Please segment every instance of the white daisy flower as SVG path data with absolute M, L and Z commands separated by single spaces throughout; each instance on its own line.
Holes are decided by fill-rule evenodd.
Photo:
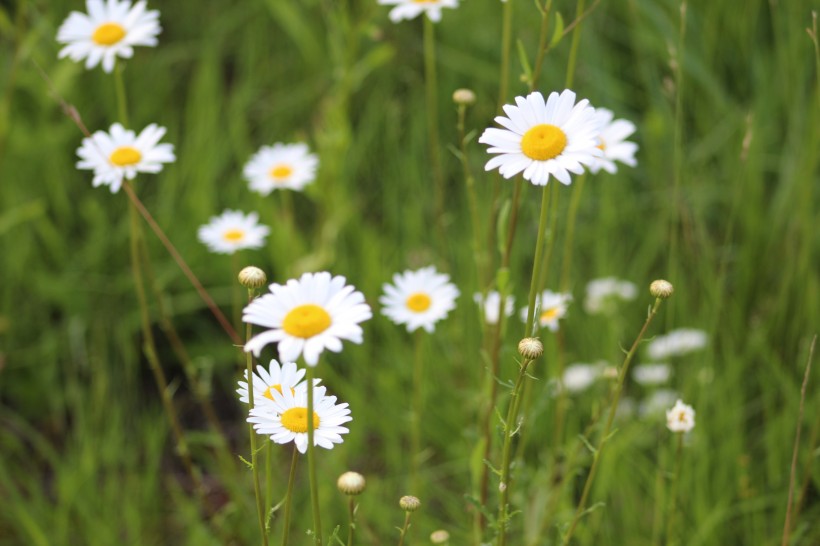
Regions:
M 589 388 L 595 381 L 601 377 L 605 366 L 604 363 L 589 364 L 577 363 L 566 367 L 562 377 L 561 384 L 568 392 L 574 393 L 581 392 Z
M 586 99 L 575 103 L 576 93 L 565 89 L 562 93 L 552 92 L 545 102 L 541 93 L 535 92 L 525 97 L 516 97 L 516 106 L 506 104 L 503 108 L 508 117 L 498 116 L 494 120 L 506 129 L 487 128 L 478 141 L 490 146 L 488 153 L 499 155 L 489 160 L 485 166 L 486 171 L 498 168 L 501 175 L 508 179 L 522 172 L 525 179 L 536 185 L 542 186 L 547 184 L 551 175 L 566 186 L 571 183 L 570 173 L 581 174 L 584 169 L 583 165 L 591 166 L 604 154 L 597 146 L 601 122 Z
M 392 22 L 396 23 L 406 19 L 407 20 L 413 19 L 423 13 L 433 22 L 440 22 L 443 8 L 458 8 L 458 0 L 379 0 L 379 5 L 392 5 L 396 6 L 390 11 L 389 16 Z
M 706 346 L 708 339 L 706 332 L 696 329 L 688 329 L 684 328 L 671 331 L 665 335 L 657 337 L 648 343 L 646 350 L 648 356 L 654 360 L 663 360 L 671 357 L 683 355 L 703 348 Z
M 638 293 L 636 285 L 628 281 L 624 281 L 613 277 L 607 277 L 590 281 L 586 287 L 586 297 L 584 303 L 584 307 L 587 312 L 591 314 L 605 314 L 610 315 L 616 312 L 619 301 L 630 301 L 635 299 Z
M 248 180 L 250 189 L 266 196 L 276 189 L 288 189 L 299 191 L 315 179 L 318 162 L 317 156 L 310 153 L 307 145 L 303 143 L 287 144 L 277 143 L 272 146 L 264 146 L 248 161 L 243 170 L 244 178 Z
M 485 296 L 480 293 L 474 294 L 474 300 L 482 310 L 487 324 L 497 324 L 499 320 L 499 307 L 501 296 L 498 291 L 489 291 Z M 514 311 L 514 297 L 508 294 L 504 303 L 504 314 L 508 317 L 512 315 Z
M 673 407 L 666 412 L 667 423 L 667 427 L 670 431 L 683 433 L 691 431 L 695 425 L 695 412 L 693 408 L 678 399 Z
M 571 294 L 567 293 L 555 293 L 549 290 L 545 290 L 542 294 L 536 296 L 536 317 L 540 328 L 547 328 L 553 332 L 559 330 L 559 320 L 567 314 L 568 305 L 573 299 Z M 528 307 L 524 307 L 521 311 L 521 319 L 526 322 L 528 314 Z
M 269 233 L 269 227 L 258 224 L 258 215 L 254 213 L 244 214 L 240 211 L 226 210 L 219 216 L 211 217 L 209 223 L 200 227 L 198 231 L 198 238 L 203 243 L 213 252 L 225 254 L 234 254 L 237 250 L 259 248 L 264 245 L 264 239 Z
M 634 156 L 638 149 L 638 145 L 625 139 L 636 131 L 636 127 L 632 122 L 621 119 L 613 121 L 614 113 L 606 108 L 595 108 L 595 114 L 602 126 L 598 138 L 598 147 L 602 150 L 603 154 L 597 161 L 590 166 L 590 172 L 596 173 L 601 169 L 613 174 L 618 171 L 614 161 L 619 161 L 631 167 L 637 166 L 637 162 Z
M 632 378 L 639 384 L 645 386 L 652 386 L 662 384 L 668 381 L 672 373 L 671 367 L 667 364 L 658 363 L 660 364 L 643 364 L 635 366 L 632 371 Z
M 133 7 L 130 0 L 87 0 L 86 4 L 88 14 L 72 11 L 58 30 L 57 41 L 67 45 L 59 51 L 59 58 L 69 57 L 74 61 L 85 61 L 86 68 L 91 69 L 102 62 L 103 71 L 111 73 L 115 65 L 116 57 L 129 58 L 133 56 L 133 46 L 156 46 L 158 42 L 157 37 L 161 31 L 159 23 L 159 12 L 155 10 L 146 10 L 146 1 L 137 2 Z
M 379 300 L 383 307 L 381 312 L 397 325 L 405 324 L 408 331 L 412 332 L 421 327 L 428 332 L 433 332 L 435 323 L 446 317 L 449 312 L 455 308 L 455 301 L 461 292 L 450 282 L 449 275 L 437 272 L 433 265 L 414 271 L 407 271 L 393 276 L 393 284 L 384 283 L 383 288 L 384 293 Z
M 124 179 L 133 180 L 138 172 L 157 173 L 161 171 L 164 163 L 171 163 L 176 160 L 172 144 L 165 143 L 159 144 L 159 140 L 164 136 L 166 129 L 155 124 L 148 125 L 138 136 L 132 130 L 126 130 L 120 123 L 113 123 L 109 132 L 97 131 L 89 138 L 84 138 L 77 154 L 80 158 L 76 165 L 78 169 L 94 170 L 93 186 L 109 185 L 112 193 L 118 192 Z
M 306 369 L 298 369 L 295 363 L 287 362 L 280 366 L 278 360 L 272 359 L 267 370 L 261 365 L 257 365 L 256 371 L 252 376 L 255 406 L 274 401 L 273 390 L 282 393 L 287 390 L 294 394 L 298 390 L 307 388 L 307 384 L 303 379 L 306 373 Z M 241 403 L 249 403 L 249 398 L 247 378 L 247 371 L 245 371 L 245 381 L 238 381 L 239 388 L 235 391 L 239 394 Z M 319 383 L 320 379 L 314 379 L 314 385 Z
M 294 391 L 286 390 L 282 393 L 274 390 L 272 403 L 253 408 L 247 421 L 252 423 L 258 434 L 270 436 L 271 440 L 279 444 L 294 442 L 300 453 L 305 453 L 308 446 L 308 419 L 307 388 Z M 348 433 L 349 429 L 341 425 L 352 420 L 347 403 L 336 404 L 336 396 L 326 396 L 325 386 L 314 387 L 313 427 L 314 433 L 314 445 L 332 450 L 334 444 L 342 443 L 342 434 Z
M 321 353 L 326 349 L 333 352 L 341 352 L 343 339 L 357 344 L 362 342 L 362 329 L 358 324 L 372 317 L 371 309 L 365 302 L 363 294 L 347 284 L 343 276 L 332 277 L 328 272 L 304 273 L 299 280 L 291 279 L 284 285 L 270 284 L 270 293 L 253 300 L 244 310 L 243 322 L 270 328 L 247 341 L 244 350 L 258 356 L 264 346 L 270 343 L 277 343 L 280 360 L 285 361 L 295 361 L 302 354 L 308 365 L 315 366 Z

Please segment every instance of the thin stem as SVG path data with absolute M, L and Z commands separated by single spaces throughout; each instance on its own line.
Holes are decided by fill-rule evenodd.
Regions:
M 274 458 L 273 451 L 274 442 L 267 442 L 266 447 L 266 482 L 265 493 L 266 529 L 270 529 L 271 510 L 273 505 L 273 465 Z
M 528 299 L 528 306 L 527 319 L 525 326 L 524 337 L 528 337 L 535 334 L 537 329 L 533 323 L 533 319 L 535 311 L 535 305 L 538 288 L 538 282 L 541 275 L 543 247 L 543 239 L 546 228 L 549 205 L 549 188 L 545 185 L 542 189 L 542 198 L 535 252 L 534 262 Z
M 472 243 L 473 254 L 476 265 L 476 273 L 479 287 L 486 287 L 487 281 L 485 253 L 481 246 L 481 232 L 478 208 L 478 201 L 474 178 L 470 166 L 467 153 L 467 141 L 465 129 L 465 119 L 467 106 L 459 103 L 457 127 L 459 143 L 460 158 L 464 176 L 473 238 Z
M 259 525 L 262 538 L 262 545 L 268 546 L 268 539 L 265 524 L 264 506 L 261 496 L 259 477 L 257 446 L 257 440 L 255 431 L 252 422 L 248 426 L 251 451 L 251 462 L 253 477 L 253 482 Z M 246 352 L 246 367 L 249 401 L 249 412 L 253 410 L 254 406 L 254 396 L 252 362 L 253 358 L 251 352 Z M 252 324 L 246 323 L 246 340 L 250 340 L 252 333 Z M 252 301 L 255 294 L 255 290 L 249 287 L 248 292 L 248 302 Z
M 499 85 L 498 110 L 506 103 L 506 97 L 508 88 L 510 59 L 512 36 L 512 11 L 513 1 L 508 1 L 503 5 L 502 20 L 501 53 L 501 57 L 499 81 Z
M 681 205 L 680 200 L 680 188 L 683 176 L 683 166 L 684 160 L 683 149 L 683 68 L 686 31 L 686 20 L 687 4 L 685 0 L 680 5 L 680 22 L 678 46 L 675 55 L 675 90 L 676 94 L 675 107 L 674 139 L 673 162 L 674 169 L 673 178 L 673 194 L 671 202 L 672 209 L 670 221 L 668 263 L 667 269 L 674 283 L 677 270 L 675 266 L 678 256 L 678 223 L 681 216 L 679 210 Z
M 405 537 L 409 528 L 409 525 L 411 516 L 411 512 L 407 511 L 405 515 L 405 521 L 400 533 L 400 538 L 397 546 L 403 546 Z
M 674 518 L 677 507 L 677 488 L 681 466 L 683 439 L 683 432 L 676 433 L 677 439 L 677 443 L 675 459 L 675 468 L 670 486 L 670 491 L 669 495 L 666 534 L 666 545 L 670 546 L 676 543 L 673 536 L 674 530 Z
M 349 496 L 348 505 L 349 527 L 347 546 L 353 546 L 354 542 L 355 522 L 356 507 L 355 500 L 355 496 Z
M 566 84 L 566 88 L 571 88 L 573 84 L 579 43 L 580 39 L 580 23 L 574 27 L 572 39 L 567 65 Z M 585 0 L 578 0 L 576 6 L 576 19 L 581 20 L 584 12 Z
M 552 0 L 548 0 L 545 6 L 541 11 L 541 25 L 539 33 L 539 40 L 538 49 L 535 62 L 533 66 L 533 72 L 531 77 L 530 86 L 531 91 L 536 90 L 538 81 L 541 72 L 544 59 L 548 49 L 547 45 L 547 41 L 549 29 L 549 15 L 551 11 Z
M 295 482 L 296 469 L 299 453 L 295 445 L 294 444 L 290 470 L 289 475 L 286 495 L 285 499 L 283 527 L 282 546 L 286 546 L 288 544 L 292 502 L 292 495 Z
M 311 501 L 313 516 L 314 545 L 322 546 L 322 537 L 318 485 L 315 466 L 314 425 L 314 389 L 313 366 L 308 365 L 306 377 L 307 385 L 307 401 L 308 405 L 307 420 L 307 424 L 308 444 L 307 448 Z
M 439 140 L 437 89 L 436 56 L 435 45 L 434 23 L 427 17 L 423 17 L 424 21 L 423 27 L 424 59 L 426 98 L 426 106 L 428 122 L 428 141 L 434 184 L 434 191 L 436 224 L 443 230 L 444 193 L 444 177 Z
M 626 356 L 620 370 L 614 395 L 605 426 L 601 434 L 598 447 L 595 451 L 592 464 L 584 486 L 582 495 L 568 530 L 562 542 L 564 546 L 568 545 L 580 519 L 584 513 L 586 504 L 602 453 L 607 442 L 620 398 L 628 368 L 637 350 L 639 344 L 664 300 L 657 298 L 647 317 L 644 324 Z
M 577 215 L 586 178 L 586 171 L 578 177 L 574 186 L 569 207 L 563 250 L 561 279 L 559 285 L 561 291 L 565 291 L 569 289 L 570 277 L 572 261 L 572 254 L 576 221 Z
M 128 181 L 123 181 L 123 188 L 131 201 L 177 264 L 198 292 L 201 298 L 207 305 L 222 327 L 236 345 L 241 345 L 242 341 L 235 330 L 182 257 L 141 201 L 137 196 Z
M 119 120 L 126 129 L 129 126 L 128 115 L 127 101 L 123 75 L 124 65 L 122 62 L 116 62 L 115 66 L 114 77 L 116 98 Z
M 418 476 L 421 454 L 421 422 L 424 398 L 422 389 L 424 382 L 423 333 L 418 329 L 414 336 L 414 354 L 413 377 L 411 430 L 411 468 L 409 484 L 410 493 L 417 496 L 421 495 L 419 489 Z

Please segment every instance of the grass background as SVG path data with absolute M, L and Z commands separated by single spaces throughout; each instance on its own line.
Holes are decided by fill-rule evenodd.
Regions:
M 638 125 L 639 167 L 588 178 L 581 200 L 572 261 L 574 303 L 558 337 L 546 336 L 547 356 L 538 363 L 512 504 L 524 512 L 512 521 L 517 544 L 552 544 L 571 515 L 585 472 L 580 472 L 545 519 L 554 453 L 576 449 L 577 436 L 606 397 L 603 386 L 570 400 L 568 428 L 555 438 L 551 384 L 559 363 L 607 359 L 615 363 L 640 327 L 650 297 L 643 296 L 609 320 L 585 315 L 580 304 L 587 280 L 612 274 L 644 286 L 657 277 L 669 278 L 677 288 L 650 333 L 693 326 L 710 332 L 709 349 L 677 361 L 671 385 L 697 410 L 698 424 L 684 452 L 679 524 L 688 545 L 777 543 L 782 532 L 802 370 L 820 317 L 818 182 L 820 99 L 813 46 L 804 29 L 811 26 L 812 2 L 688 2 L 684 48 L 679 51 L 680 5 L 672 1 L 614 0 L 602 2 L 583 24 L 574 90 Z M 152 122 L 168 127 L 179 160 L 158 175 L 138 178 L 136 190 L 225 311 L 233 306 L 235 263 L 210 253 L 196 240 L 196 228 L 227 207 L 257 212 L 273 230 L 267 249 L 243 254 L 239 263 L 260 265 L 278 283 L 303 271 L 329 270 L 347 276 L 376 308 L 381 285 L 396 271 L 432 264 L 451 274 L 463 293 L 457 309 L 427 340 L 424 494 L 411 537 L 420 544 L 433 529 L 448 528 L 455 544 L 469 543 L 471 519 L 468 493 L 483 370 L 480 321 L 470 296 L 478 289 L 463 180 L 456 158 L 445 151 L 447 238 L 434 234 L 432 184 L 426 133 L 421 20 L 390 24 L 386 8 L 370 2 L 157 2 L 163 28 L 159 47 L 139 49 L 124 71 L 132 123 L 136 130 Z M 204 523 L 181 470 L 148 368 L 141 356 L 139 318 L 129 266 L 126 197 L 90 187 L 90 174 L 73 168 L 81 133 L 65 118 L 33 63 L 41 65 L 59 94 L 77 107 L 91 131 L 108 127 L 116 118 L 113 79 L 57 57 L 56 29 L 78 2 L 37 0 L 0 4 L 0 420 L 0 544 L 220 544 L 214 525 L 243 545 L 257 542 L 249 471 L 217 464 L 210 436 L 168 343 L 159 334 L 161 355 L 199 465 L 205 471 L 216 516 Z M 365 343 L 328 356 L 318 374 L 352 409 L 354 418 L 344 444 L 318 457 L 325 527 L 345 522 L 345 505 L 334 486 L 336 476 L 350 467 L 367 475 L 368 491 L 360 498 L 361 543 L 386 545 L 396 540 L 410 457 L 407 438 L 413 338 L 377 314 L 365 327 Z M 606 503 L 582 521 L 577 544 L 652 544 L 653 512 L 662 508 L 673 444 L 660 419 L 623 421 L 603 461 L 591 501 Z M 501 3 L 471 0 L 436 25 L 441 143 L 456 143 L 453 89 L 469 86 L 479 96 L 466 121 L 477 132 L 491 125 L 498 97 Z M 177 326 L 232 439 L 231 452 L 247 455 L 247 436 L 233 391 L 238 375 L 236 351 L 158 241 L 148 237 L 154 268 Z M 321 158 L 320 178 L 303 194 L 256 196 L 241 178 L 241 167 L 259 145 L 305 139 Z M 793 544 L 820 543 L 817 451 L 817 370 L 810 381 L 797 481 L 809 483 Z M 541 193 L 525 187 L 511 270 L 515 295 L 525 301 Z M 570 188 L 560 187 L 547 287 L 558 285 Z M 530 2 L 515 2 L 514 35 L 533 59 L 539 30 L 537 13 Z M 563 39 L 547 56 L 539 89 L 563 90 L 570 39 Z M 470 145 L 482 216 L 489 219 L 494 176 L 483 173 L 484 147 Z M 306 479 L 300 472 L 292 543 L 311 525 Z M 512 378 L 519 323 L 510 321 L 501 375 Z M 281 496 L 290 451 L 277 452 L 275 494 Z M 510 79 L 511 95 L 526 92 L 515 57 Z M 571 21 L 576 4 L 557 0 L 553 7 Z M 682 140 L 675 146 L 676 101 L 680 94 Z M 509 199 L 511 184 L 502 181 L 502 199 Z

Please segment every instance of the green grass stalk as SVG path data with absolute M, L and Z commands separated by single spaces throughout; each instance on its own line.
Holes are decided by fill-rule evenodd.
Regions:
M 437 82 L 435 35 L 434 23 L 427 17 L 423 17 L 423 36 L 426 104 L 428 127 L 428 146 L 434 185 L 434 209 L 436 224 L 444 235 L 444 225 L 443 220 L 445 196 L 445 181 L 439 140 Z
M 254 493 L 256 502 L 258 519 L 263 546 L 268 546 L 268 537 L 265 524 L 265 510 L 261 495 L 259 478 L 257 436 L 252 423 L 248 423 L 249 439 L 250 443 Z M 253 357 L 250 352 L 246 352 L 246 369 L 248 385 L 249 405 L 249 413 L 254 407 L 254 401 L 253 374 L 252 369 Z M 246 341 L 251 339 L 252 334 L 252 324 L 246 323 Z M 248 292 L 248 302 L 252 301 L 255 295 L 255 289 L 249 287 Z

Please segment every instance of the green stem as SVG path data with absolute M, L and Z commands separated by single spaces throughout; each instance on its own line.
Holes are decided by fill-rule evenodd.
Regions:
M 424 28 L 423 32 L 426 99 L 426 105 L 428 121 L 428 141 L 434 184 L 434 192 L 436 224 L 443 230 L 444 194 L 444 177 L 439 140 L 437 88 L 436 58 L 434 24 L 428 17 L 424 17 Z
M 282 541 L 282 546 L 287 546 L 289 538 L 289 529 L 291 516 L 292 500 L 292 495 L 295 482 L 296 467 L 299 453 L 295 445 L 294 444 L 291 464 L 288 481 L 284 510 L 283 532 Z
M 349 496 L 348 506 L 349 526 L 348 538 L 347 542 L 347 546 L 353 546 L 354 542 L 355 522 L 355 515 L 356 511 L 355 498 L 354 496 Z
M 307 448 L 311 501 L 313 516 L 314 545 L 320 546 L 323 544 L 322 536 L 320 510 L 318 487 L 315 465 L 314 426 L 314 376 L 314 370 L 313 366 L 308 365 L 306 373 L 308 413 L 307 411 L 308 444 Z
M 566 79 L 566 88 L 571 88 L 573 84 L 579 43 L 580 39 L 580 24 L 577 24 L 573 30 L 572 40 L 568 59 Z M 576 7 L 576 19 L 580 21 L 584 11 L 585 0 L 578 0 Z
M 534 262 L 528 299 L 528 305 L 527 320 L 525 324 L 524 338 L 535 334 L 537 330 L 533 323 L 533 319 L 535 311 L 535 305 L 538 288 L 538 281 L 541 275 L 543 247 L 543 239 L 546 228 L 549 205 L 549 189 L 546 185 L 542 189 L 542 195 L 541 208 L 537 236 Z
M 274 442 L 268 442 L 266 445 L 266 480 L 265 495 L 266 529 L 270 528 L 271 511 L 273 504 L 273 472 L 274 468 L 273 461 L 274 461 L 273 448 Z
M 659 308 L 663 300 L 657 298 L 643 326 L 625 358 L 620 370 L 613 398 L 605 426 L 600 436 L 599 444 L 594 453 L 592 464 L 584 486 L 583 492 L 568 530 L 561 543 L 566 546 L 569 542 L 581 517 L 583 516 L 593 480 L 597 471 L 598 465 L 605 446 L 608 440 L 627 373 L 638 346 Z
M 545 6 L 541 11 L 541 27 L 539 33 L 539 40 L 538 49 L 534 65 L 530 83 L 530 90 L 533 91 L 537 88 L 537 84 L 541 71 L 543 63 L 547 50 L 547 40 L 549 29 L 549 15 L 551 11 L 552 0 L 548 0 Z
M 667 518 L 666 539 L 667 546 L 671 546 L 676 543 L 673 536 L 674 528 L 674 517 L 677 507 L 677 488 L 681 466 L 683 438 L 684 433 L 680 432 L 676 433 L 677 439 L 677 445 L 675 459 L 675 469 L 670 486 L 670 491 L 668 504 L 669 506 Z
M 248 427 L 251 451 L 251 462 L 253 477 L 253 482 L 260 532 L 262 536 L 262 545 L 268 546 L 268 539 L 265 524 L 264 508 L 260 489 L 257 447 L 257 439 L 253 424 L 249 423 Z M 252 364 L 253 358 L 251 352 L 246 352 L 246 367 L 248 387 L 249 403 L 249 413 L 254 407 L 254 394 Z M 246 342 L 252 337 L 252 324 L 246 323 Z M 248 288 L 248 298 L 249 302 L 253 300 L 255 293 L 254 289 Z
M 123 74 L 124 64 L 118 61 L 115 65 L 114 76 L 116 99 L 119 119 L 123 126 L 127 129 L 129 125 L 127 103 Z
M 423 396 L 424 372 L 423 345 L 423 331 L 417 330 L 414 336 L 414 354 L 411 429 L 411 468 L 409 486 L 410 493 L 420 497 L 418 476 L 421 454 L 421 422 L 424 400 Z
M 481 232 L 478 208 L 478 201 L 474 178 L 470 166 L 467 153 L 467 141 L 465 129 L 465 119 L 467 106 L 459 103 L 457 128 L 459 140 L 460 157 L 464 176 L 473 238 L 472 243 L 473 256 L 475 261 L 478 284 L 483 289 L 489 281 L 486 273 L 485 254 L 481 246 Z
M 397 546 L 403 546 L 405 537 L 409 528 L 409 525 L 411 516 L 411 512 L 406 512 L 404 524 L 401 530 L 400 534 L 400 538 Z
M 586 178 L 586 171 L 578 177 L 574 186 L 569 207 L 563 250 L 561 279 L 559 285 L 561 291 L 565 291 L 569 289 L 572 260 L 572 254 L 576 221 L 577 215 Z
M 502 23 L 500 76 L 498 106 L 499 111 L 506 102 L 506 98 L 508 86 L 512 33 L 512 1 L 507 1 L 503 6 Z

